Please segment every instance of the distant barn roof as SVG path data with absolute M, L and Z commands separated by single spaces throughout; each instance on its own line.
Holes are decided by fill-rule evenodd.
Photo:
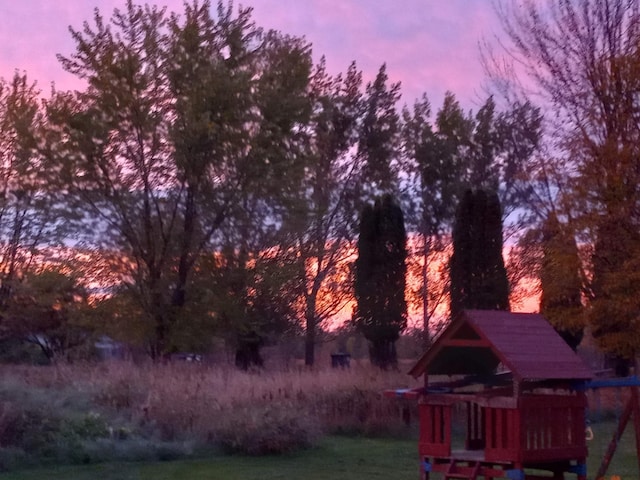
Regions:
M 564 341 L 543 316 L 539 314 L 517 313 L 501 311 L 466 310 L 459 315 L 445 330 L 426 353 L 421 357 L 409 373 L 416 378 L 424 373 L 445 375 L 492 374 L 500 363 L 519 380 L 549 380 L 590 379 L 592 375 L 589 369 L 578 356 Z

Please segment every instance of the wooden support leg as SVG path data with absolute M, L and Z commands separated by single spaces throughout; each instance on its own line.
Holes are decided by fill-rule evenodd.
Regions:
M 634 409 L 634 405 L 633 394 L 626 406 L 622 416 L 619 421 L 618 426 L 603 458 L 597 474 L 596 478 L 602 478 L 606 473 L 616 450 L 621 437 L 629 420 Z

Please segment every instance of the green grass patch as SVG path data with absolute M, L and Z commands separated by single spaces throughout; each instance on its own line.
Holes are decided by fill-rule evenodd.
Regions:
M 636 447 L 634 427 L 632 418 L 627 426 L 625 431 L 618 444 L 618 447 L 614 455 L 605 477 L 608 479 L 616 475 L 623 479 L 635 479 L 640 478 L 640 473 L 638 470 L 638 460 L 636 452 Z M 597 422 L 592 425 L 594 436 L 593 440 L 587 442 L 589 450 L 588 467 L 588 478 L 595 478 L 596 474 L 613 436 L 617 425 L 618 418 L 613 418 L 606 421 Z
M 368 480 L 375 479 L 416 480 L 418 473 L 417 444 L 416 440 L 395 440 L 352 438 L 332 436 L 322 441 L 320 446 L 306 451 L 288 455 L 252 457 L 238 455 L 228 456 L 217 456 L 207 459 L 146 463 L 110 463 L 87 466 L 61 467 L 18 471 L 3 475 L 3 480 L 39 480 L 45 478 L 53 480 L 93 480 L 97 478 L 104 480 L 168 480 L 187 479 L 194 480 L 248 480 L 256 478 L 263 480 L 282 480 L 296 478 L 308 480 L 325 480 L 329 478 L 338 478 L 342 480 Z
M 318 447 L 292 454 L 254 457 L 242 455 L 213 455 L 208 458 L 158 462 L 114 462 L 83 466 L 64 466 L 16 471 L 2 475 L 2 480 L 38 480 L 44 478 L 55 480 L 92 480 L 98 478 L 102 480 L 173 480 L 183 479 L 198 480 L 248 480 L 256 478 L 263 480 L 282 480 L 294 478 L 304 478 L 308 480 L 325 480 L 329 478 L 338 478 L 342 480 L 366 480 L 376 479 L 415 480 L 418 476 L 417 440 L 413 439 L 375 439 L 359 437 L 330 436 L 324 439 Z M 616 475 L 623 479 L 639 478 L 633 429 L 630 424 L 621 441 L 606 478 Z M 588 478 L 594 478 L 615 427 L 614 421 L 608 421 L 594 424 L 595 439 L 589 443 L 590 452 Z

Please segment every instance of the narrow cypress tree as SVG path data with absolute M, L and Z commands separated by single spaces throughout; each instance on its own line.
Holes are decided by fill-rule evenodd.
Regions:
M 462 309 L 509 310 L 509 285 L 502 255 L 503 246 L 501 208 L 497 194 L 479 190 L 475 191 L 467 190 L 457 210 L 453 231 L 453 252 L 450 262 L 450 286 L 451 316 L 455 317 Z
M 358 246 L 358 257 L 355 263 L 355 295 L 357 303 L 354 315 L 353 322 L 369 342 L 371 363 L 384 369 L 397 364 L 395 343 L 407 323 L 407 309 L 405 297 L 406 273 L 406 235 L 402 211 L 389 194 L 377 199 L 373 207 L 369 205 L 364 208 L 361 216 Z

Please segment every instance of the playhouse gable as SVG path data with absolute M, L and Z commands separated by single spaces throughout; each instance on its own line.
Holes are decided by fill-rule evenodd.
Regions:
M 491 375 L 501 363 L 518 380 L 545 380 L 588 379 L 592 376 L 588 368 L 559 335 L 542 315 L 499 311 L 466 310 L 453 320 L 432 346 L 418 361 L 409 373 L 415 377 L 425 374 L 434 375 Z

